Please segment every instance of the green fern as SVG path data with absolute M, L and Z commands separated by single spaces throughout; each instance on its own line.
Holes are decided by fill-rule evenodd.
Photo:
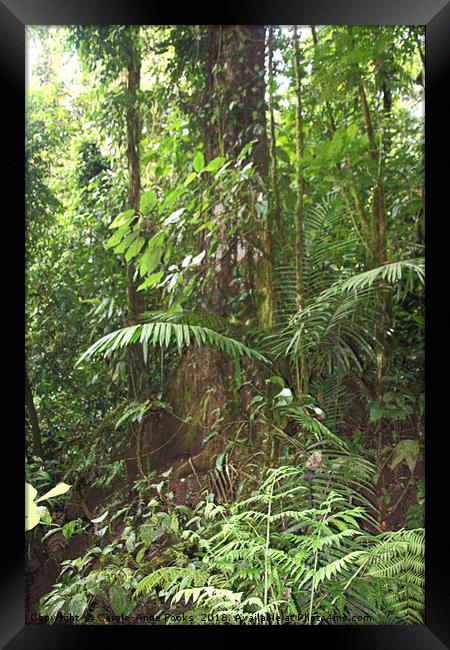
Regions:
M 172 567 L 161 567 L 153 573 L 143 578 L 138 584 L 136 588 L 136 595 L 144 594 L 150 596 L 157 586 L 165 590 L 169 590 L 175 583 L 179 589 L 186 589 L 192 586 L 196 586 L 204 584 L 209 576 L 204 572 L 191 568 L 171 566 Z
M 422 529 L 373 535 L 366 532 L 368 522 L 376 524 L 370 500 L 375 467 L 352 451 L 325 427 L 296 408 L 288 407 L 287 411 L 301 423 L 302 429 L 297 435 L 299 450 L 294 464 L 269 468 L 256 491 L 247 498 L 228 505 L 209 503 L 199 504 L 196 514 L 185 523 L 181 535 L 183 543 L 194 552 L 171 558 L 173 564 L 152 569 L 152 563 L 134 568 L 111 566 L 90 570 L 84 559 L 87 575 L 80 572 L 57 584 L 43 603 L 44 611 L 72 611 L 94 607 L 92 592 L 108 598 L 107 590 L 118 583 L 132 608 L 143 602 L 166 612 L 175 613 L 187 607 L 194 622 L 205 616 L 224 616 L 227 624 L 254 623 L 256 616 L 302 617 L 302 621 L 313 624 L 314 616 L 325 617 L 329 615 L 366 616 L 371 623 L 412 624 L 422 623 L 424 575 L 424 533 Z M 314 467 L 311 472 L 311 455 L 317 451 Z M 151 571 L 143 577 L 142 569 Z
M 387 583 L 389 591 L 386 600 L 388 608 L 387 616 L 392 621 L 407 624 L 423 624 L 424 596 L 424 551 L 425 533 L 424 529 L 414 529 L 412 530 L 403 530 L 384 534 L 378 537 L 377 543 L 369 552 L 367 556 L 368 569 L 366 575 Z
M 294 466 L 283 466 L 269 469 L 259 490 L 249 498 L 226 507 L 209 504 L 205 509 L 205 518 L 195 517 L 186 524 L 182 535 L 186 543 L 198 548 L 193 558 L 183 557 L 183 565 L 163 566 L 143 578 L 141 570 L 111 566 L 69 576 L 69 580 L 61 581 L 42 602 L 42 611 L 52 613 L 56 611 L 73 612 L 94 607 L 93 593 L 107 599 L 111 587 L 120 589 L 126 600 L 126 607 L 136 607 L 140 603 L 153 604 L 166 612 L 174 613 L 187 607 L 194 622 L 206 615 L 223 617 L 230 624 L 261 622 L 255 619 L 269 614 L 280 618 L 300 615 L 305 622 L 312 623 L 315 617 L 339 613 L 348 616 L 367 616 L 370 623 L 417 624 L 423 621 L 423 567 L 424 533 L 421 529 L 374 535 L 365 534 L 362 525 L 367 513 L 363 507 L 354 503 L 359 500 L 359 494 L 344 484 L 338 492 L 332 477 L 327 489 L 319 490 L 312 506 L 309 499 L 309 490 L 303 478 L 304 462 Z M 329 475 L 332 459 L 325 461 L 324 476 Z

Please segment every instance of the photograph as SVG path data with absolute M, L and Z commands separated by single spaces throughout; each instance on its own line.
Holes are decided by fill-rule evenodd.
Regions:
M 425 626 L 425 24 L 344 24 L 25 24 L 25 545 L 25 624 L 35 626 Z

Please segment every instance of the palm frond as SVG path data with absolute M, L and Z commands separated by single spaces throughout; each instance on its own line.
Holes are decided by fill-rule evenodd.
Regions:
M 86 350 L 78 360 L 76 365 L 80 364 L 85 360 L 100 354 L 107 355 L 118 349 L 137 343 L 168 348 L 171 344 L 175 343 L 180 353 L 192 345 L 214 347 L 235 358 L 245 357 L 269 364 L 268 360 L 258 351 L 245 345 L 239 341 L 219 333 L 209 328 L 200 326 L 174 323 L 163 321 L 156 321 L 148 323 L 129 326 L 108 334 L 97 341 Z
M 424 265 L 422 259 L 414 259 L 387 264 L 353 276 L 335 283 L 312 300 L 302 312 L 294 315 L 271 349 L 275 355 L 298 356 L 301 345 L 316 361 L 318 370 L 326 364 L 330 373 L 339 369 L 345 373 L 353 366 L 361 373 L 365 361 L 373 358 L 375 348 L 381 344 L 374 336 L 376 320 L 379 316 L 379 304 L 376 299 L 380 292 L 389 290 L 389 285 L 398 285 L 400 290 L 406 292 L 412 290 L 415 282 L 424 283 Z
M 414 259 L 404 260 L 386 264 L 353 276 L 350 278 L 337 282 L 319 296 L 319 300 L 326 300 L 335 295 L 351 291 L 362 291 L 373 287 L 383 283 L 394 285 L 404 283 L 404 292 L 412 291 L 416 281 L 423 285 L 425 281 L 425 270 L 423 257 Z
M 204 312 L 180 309 L 164 311 L 148 311 L 144 313 L 144 317 L 150 322 L 161 322 L 159 321 L 178 323 L 189 325 L 206 327 L 216 331 L 225 331 L 229 326 L 228 320 L 212 312 Z

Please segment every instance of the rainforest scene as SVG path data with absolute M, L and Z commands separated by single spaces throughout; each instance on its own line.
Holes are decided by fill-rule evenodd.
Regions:
M 425 32 L 423 26 L 267 25 L 75 25 L 27 27 L 26 137 L 25 506 L 26 620 L 34 625 L 416 625 L 424 622 L 424 278 L 424 140 Z

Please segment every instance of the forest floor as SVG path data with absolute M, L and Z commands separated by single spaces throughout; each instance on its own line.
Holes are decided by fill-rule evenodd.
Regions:
M 50 590 L 58 578 L 63 561 L 83 556 L 90 547 L 95 545 L 97 540 L 94 534 L 81 533 L 70 538 L 64 547 L 50 554 L 41 540 L 46 531 L 41 527 L 37 527 L 32 534 L 27 551 L 26 574 L 27 597 L 26 608 L 27 623 L 39 623 L 32 618 L 38 611 L 39 599 Z M 374 532 L 394 531 L 405 527 L 407 514 L 410 507 L 417 503 L 416 487 L 419 482 L 424 481 L 424 460 L 418 459 L 413 476 L 406 464 L 399 464 L 393 470 L 385 460 L 376 485 L 376 496 L 374 505 L 379 513 L 379 530 Z M 171 504 L 193 506 L 205 485 L 201 477 L 193 473 L 180 477 L 176 476 L 178 468 L 185 464 L 187 459 L 186 455 L 180 455 L 163 465 L 152 478 L 152 485 L 165 480 L 171 494 Z M 98 488 L 91 489 L 84 495 L 82 504 L 73 502 L 67 507 L 64 518 L 68 521 L 79 517 L 86 520 L 88 511 L 93 517 L 97 516 L 107 508 L 117 490 L 130 487 L 139 476 L 130 473 L 126 480 L 114 485 L 113 491 L 104 492 Z M 392 431 L 380 431 L 380 442 L 384 449 L 393 448 Z M 118 522 L 109 535 L 108 543 L 120 537 L 124 528 L 124 523 Z M 149 488 L 148 497 L 157 496 L 156 488 Z M 408 437 L 408 428 L 403 431 L 404 437 Z M 168 478 L 166 472 L 172 468 Z

